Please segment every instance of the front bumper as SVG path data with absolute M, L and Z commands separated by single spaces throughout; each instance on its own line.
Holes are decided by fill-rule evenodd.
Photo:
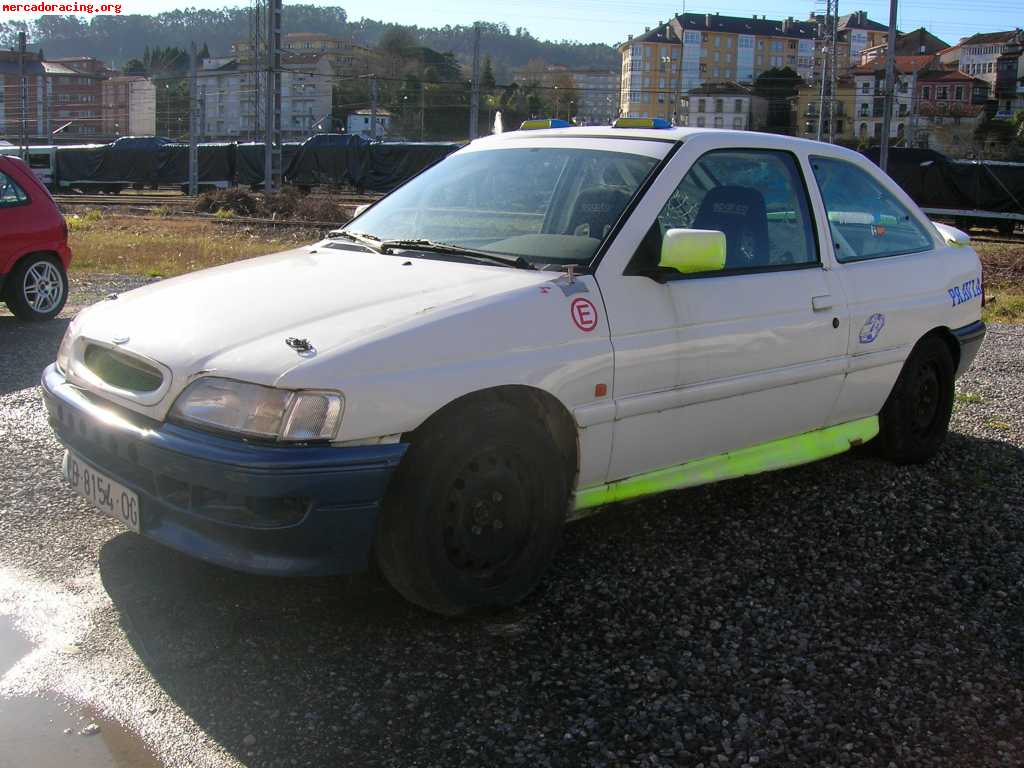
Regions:
M 360 447 L 260 445 L 222 437 L 172 424 L 146 420 L 107 404 L 70 384 L 52 364 L 43 372 L 42 389 L 49 420 L 59 440 L 87 462 L 140 495 L 141 533 L 163 544 L 206 561 L 245 572 L 276 575 L 321 575 L 359 571 L 366 567 L 375 533 L 378 508 L 390 477 L 407 449 L 405 443 Z
M 951 331 L 957 340 L 960 348 L 959 361 L 956 373 L 957 377 L 968 370 L 981 347 L 986 331 L 986 324 L 980 320 L 973 323 Z

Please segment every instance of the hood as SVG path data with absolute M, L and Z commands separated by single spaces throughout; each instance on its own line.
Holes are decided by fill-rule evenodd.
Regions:
M 122 350 L 159 362 L 173 374 L 166 404 L 200 371 L 270 385 L 290 370 L 306 362 L 408 326 L 428 322 L 438 313 L 524 287 L 556 279 L 560 274 L 376 253 L 321 244 L 235 263 L 151 284 L 93 306 L 76 322 L 78 336 L 104 343 L 117 343 Z M 285 343 L 289 336 L 308 340 L 314 349 L 302 355 Z

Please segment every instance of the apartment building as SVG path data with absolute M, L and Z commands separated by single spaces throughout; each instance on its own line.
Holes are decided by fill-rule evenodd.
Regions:
M 694 127 L 724 128 L 738 130 L 755 130 L 765 123 L 768 110 L 768 101 L 763 97 L 754 94 L 752 88 L 732 81 L 708 82 L 690 90 L 683 98 L 680 125 Z
M 997 65 L 999 59 L 1007 48 L 1024 42 L 1024 32 L 1020 29 L 1006 31 L 976 34 L 962 40 L 957 44 L 940 53 L 940 59 L 945 65 L 954 67 L 967 74 L 984 80 L 994 87 L 996 83 Z
M 563 99 L 559 106 L 580 125 L 607 125 L 616 117 L 619 104 L 619 71 L 596 68 L 572 68 L 560 65 L 545 65 L 542 69 L 535 66 L 512 70 L 512 81 L 520 85 L 535 83 L 550 93 L 554 88 L 564 86 L 574 91 L 574 103 L 568 106 Z
M 102 120 L 101 132 L 104 136 L 116 139 L 120 136 L 148 136 L 156 134 L 156 88 L 153 82 L 142 76 L 130 75 L 113 75 L 102 82 L 101 109 Z
M 855 144 L 858 140 L 855 134 L 856 94 L 855 78 L 848 76 L 837 77 L 835 93 L 835 128 L 834 137 L 837 142 L 849 145 Z M 816 138 L 817 134 L 821 101 L 820 89 L 817 85 L 809 83 L 799 88 L 795 103 L 797 135 L 807 138 Z M 827 105 L 822 121 L 823 136 L 829 136 L 831 115 Z
M 949 47 L 948 43 L 937 37 L 922 27 L 907 33 L 898 33 L 895 45 L 895 55 L 900 56 L 931 54 L 935 55 Z M 865 66 L 884 59 L 887 54 L 887 39 L 886 41 L 861 50 L 858 65 Z
M 320 33 L 287 33 L 282 36 L 281 50 L 287 55 L 311 55 L 318 54 L 327 59 L 339 76 L 357 76 L 368 73 L 372 70 L 376 55 L 372 48 L 358 44 L 353 40 Z M 232 44 L 232 57 L 244 64 L 252 60 L 252 43 L 246 40 Z M 261 47 L 260 57 L 265 55 Z
M 884 107 L 885 60 L 879 60 L 867 66 L 854 68 L 852 72 L 855 86 L 855 111 L 853 117 L 856 123 L 855 134 L 858 140 L 870 139 L 877 140 L 881 139 Z M 893 114 L 890 126 L 890 139 L 903 139 L 907 131 L 914 101 L 918 73 L 937 64 L 934 56 L 925 55 L 921 56 L 895 56 L 896 88 L 896 97 L 893 104 Z
M 815 21 L 769 20 L 765 16 L 737 17 L 708 14 L 684 13 L 645 31 L 643 35 L 631 38 L 618 47 L 622 57 L 619 114 L 637 117 L 659 117 L 679 121 L 683 97 L 686 93 L 708 81 L 730 81 L 750 85 L 761 72 L 774 68 L 789 67 L 808 80 L 813 73 L 815 40 L 818 26 Z
M 983 118 L 989 93 L 989 85 L 985 81 L 956 70 L 930 69 L 918 71 L 915 80 L 914 101 L 909 122 L 910 130 L 909 136 L 914 146 L 932 149 L 956 157 L 963 156 L 972 148 L 974 130 Z
M 266 93 L 266 73 L 254 68 L 252 61 L 242 63 L 236 58 L 205 59 L 198 74 L 199 97 L 202 109 L 201 124 L 204 138 L 212 139 L 263 138 L 262 133 L 265 129 L 263 114 L 264 106 L 262 95 Z M 281 133 L 285 140 L 306 138 L 331 112 L 334 71 L 330 59 L 321 53 L 291 54 L 282 57 L 281 90 Z
M 994 94 L 997 104 L 996 118 L 1010 119 L 1018 112 L 1024 110 L 1024 39 L 1004 46 L 1003 52 L 997 60 L 997 67 Z
M 92 140 L 104 134 L 102 126 L 102 85 L 112 72 L 102 62 L 93 57 L 69 57 L 43 61 L 51 80 L 51 118 L 54 131 L 65 126 L 60 132 L 63 138 L 80 137 L 84 140 Z

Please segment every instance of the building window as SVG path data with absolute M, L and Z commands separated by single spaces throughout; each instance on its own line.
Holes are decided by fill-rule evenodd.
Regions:
M 705 113 L 705 98 L 700 98 L 697 105 L 698 109 L 697 108 L 698 113 Z
M 723 118 L 720 116 L 714 116 L 714 128 L 723 128 Z
M 947 100 L 948 96 L 948 88 L 945 86 L 940 86 L 936 88 L 936 100 Z
M 713 39 L 713 43 L 715 48 L 720 48 L 721 46 L 721 37 L 716 35 Z
M 734 117 L 732 124 L 733 129 L 739 130 L 743 128 L 743 117 Z
M 861 86 L 861 90 L 862 94 L 869 94 L 871 89 L 871 85 L 869 81 L 864 81 Z
M 743 113 L 743 99 L 734 99 L 734 111 L 738 113 Z
M 696 122 L 697 127 L 705 127 L 706 123 L 705 118 L 702 116 L 698 116 L 697 119 L 697 124 Z
M 922 90 L 922 99 L 926 101 L 931 101 L 931 90 L 930 86 L 924 86 Z
M 963 101 L 963 86 L 955 86 L 955 100 L 959 101 Z
M 717 98 L 714 103 L 715 105 L 715 113 L 719 113 L 723 112 L 723 99 Z
M 726 47 L 730 49 L 732 49 L 734 40 L 732 37 L 728 37 L 726 41 Z

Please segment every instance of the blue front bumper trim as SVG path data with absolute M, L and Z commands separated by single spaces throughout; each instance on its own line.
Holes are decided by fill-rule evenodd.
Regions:
M 208 562 L 251 573 L 286 575 L 320 575 L 358 571 L 366 567 L 376 528 L 377 513 L 389 479 L 408 447 L 402 443 L 358 447 L 262 445 L 235 440 L 168 423 L 150 421 L 103 402 L 67 382 L 53 364 L 42 375 L 43 394 L 51 425 L 62 443 L 101 471 L 139 494 L 143 535 Z

